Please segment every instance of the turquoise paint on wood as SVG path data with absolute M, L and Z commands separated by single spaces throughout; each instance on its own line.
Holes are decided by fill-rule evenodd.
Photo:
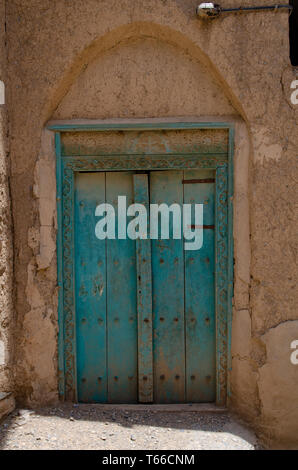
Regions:
M 133 186 L 132 173 L 118 173 L 77 173 L 75 184 L 75 224 L 76 318 L 78 389 L 78 399 L 82 402 L 99 402 L 122 403 L 137 402 L 137 323 L 136 300 L 136 271 L 135 242 L 131 240 L 98 240 L 95 235 L 95 227 L 100 218 L 94 216 L 97 205 L 106 202 L 114 205 L 117 212 L 118 195 L 126 195 L 128 205 L 133 202 Z M 118 221 L 116 217 L 116 231 L 118 228 Z
M 108 402 L 113 403 L 134 403 L 138 401 L 137 342 L 137 330 L 136 261 L 135 240 L 127 239 L 106 240 L 107 248 L 107 310 L 108 314 L 107 331 L 108 358 L 107 362 L 108 374 Z M 127 206 L 133 203 L 133 174 L 129 172 L 111 172 L 106 174 L 106 202 L 114 206 L 116 213 L 116 231 L 118 231 L 118 196 L 127 196 Z
M 187 180 L 198 181 L 215 179 L 215 172 L 208 170 L 193 170 L 184 172 L 184 203 L 197 204 L 203 204 L 203 224 L 209 228 L 204 228 L 203 235 L 203 247 L 199 250 L 185 251 L 185 311 L 186 333 L 186 401 L 193 402 L 215 402 L 215 383 L 216 379 L 215 368 L 215 274 L 215 259 L 214 255 L 215 235 L 214 225 L 215 221 L 214 211 L 215 187 L 215 182 L 187 184 Z M 194 217 L 190 223 L 195 224 Z
M 175 130 L 184 130 L 207 129 L 233 129 L 233 124 L 222 122 L 170 122 L 138 122 L 136 121 L 131 123 L 123 122 L 114 123 L 100 122 L 94 120 L 90 120 L 85 123 L 73 123 L 65 121 L 49 122 L 47 126 L 48 130 L 63 132 L 86 132 L 95 131 L 99 132 L 112 131 L 133 131 L 137 130 L 148 131 Z
M 61 154 L 60 130 L 62 134 L 68 128 L 62 122 L 57 125 L 48 128 L 56 131 L 58 234 L 57 241 L 59 300 L 59 393 L 62 399 L 76 400 L 77 394 L 76 366 L 77 362 L 75 319 L 76 312 L 74 306 L 75 289 L 74 274 L 75 269 L 74 242 L 74 204 L 73 181 L 77 171 L 102 171 L 104 167 L 108 170 L 127 170 L 144 169 L 144 161 L 139 161 L 137 156 L 132 157 L 123 148 L 123 154 L 114 156 L 108 166 L 104 155 L 100 155 L 91 161 L 87 156 L 64 158 Z M 216 325 L 216 371 L 217 375 L 216 386 L 216 403 L 224 406 L 226 399 L 226 386 L 229 394 L 229 377 L 227 377 L 227 363 L 230 370 L 231 358 L 230 346 L 231 336 L 233 281 L 233 234 L 232 217 L 234 129 L 233 123 L 191 123 L 192 128 L 225 128 L 229 130 L 229 147 L 226 159 L 214 154 L 203 156 L 195 155 L 192 159 L 179 153 L 180 162 L 175 155 L 155 155 L 160 165 L 154 164 L 156 160 L 148 161 L 146 168 L 173 169 L 190 168 L 209 168 L 216 169 L 216 271 L 215 281 Z M 80 125 L 76 124 L 69 126 L 74 132 L 93 129 L 97 131 L 107 130 L 106 123 L 97 123 L 94 127 L 92 122 L 82 129 Z M 114 127 L 110 130 L 124 130 L 135 130 L 139 128 L 134 122 Z M 184 122 L 171 125 L 171 129 L 184 129 L 188 126 Z M 163 128 L 164 123 L 156 122 L 153 129 L 159 130 Z M 151 125 L 141 124 L 142 130 L 152 130 Z
M 184 240 L 172 240 L 173 223 L 170 216 L 170 240 L 98 240 L 95 236 L 95 226 L 98 220 L 95 216 L 95 209 L 98 204 L 105 202 L 112 204 L 117 213 L 118 195 L 127 196 L 127 206 L 134 202 L 149 205 L 148 175 L 129 172 L 112 172 L 107 173 L 77 173 L 75 183 L 75 218 L 76 294 L 78 392 L 79 401 L 120 403 L 149 402 L 153 401 L 152 370 L 154 366 L 154 401 L 159 403 L 192 402 L 210 402 L 215 400 L 215 316 L 214 283 L 214 231 L 210 228 L 205 229 L 203 247 L 197 251 L 184 251 Z M 150 172 L 150 203 L 166 204 L 204 203 L 204 225 L 214 226 L 214 183 L 183 184 L 183 180 L 214 178 L 214 172 L 205 170 Z M 153 353 L 152 348 L 152 303 L 153 307 Z M 116 218 L 116 237 L 119 222 Z
M 77 347 L 77 379 L 78 399 L 82 402 L 107 402 L 106 336 L 106 261 L 105 242 L 99 241 L 95 236 L 95 226 L 98 220 L 95 216 L 95 209 L 98 204 L 105 202 L 105 175 L 101 173 L 77 173 L 75 180 L 75 239 L 76 297 L 76 325 Z
M 138 394 L 139 402 L 144 403 L 148 403 L 153 402 L 153 362 L 152 339 L 152 284 L 151 261 L 151 242 L 149 236 L 149 199 L 148 174 L 136 174 L 134 177 L 134 199 L 135 203 L 145 206 L 147 213 L 147 225 L 145 235 L 148 238 L 141 237 L 136 240 L 137 281 L 137 299 L 138 321 Z
M 185 341 L 184 318 L 184 262 L 183 239 L 164 239 L 152 240 L 152 272 L 153 294 L 153 328 L 154 337 L 153 341 L 154 351 L 154 401 L 160 403 L 176 403 L 185 401 Z M 169 205 L 175 203 L 181 206 L 183 200 L 182 171 L 158 171 L 150 173 L 150 203 L 160 204 L 165 203 Z M 173 229 L 172 217 L 170 217 L 170 237 Z
M 215 213 L 216 225 L 215 260 L 216 267 L 215 272 L 215 282 L 216 286 L 215 291 L 216 313 L 216 372 L 217 376 L 216 385 L 217 389 L 216 394 L 216 403 L 222 406 L 226 403 L 228 383 L 227 376 L 228 359 L 229 344 L 226 342 L 231 340 L 227 336 L 228 332 L 231 327 L 231 317 L 229 323 L 229 303 L 233 299 L 231 298 L 230 273 L 232 259 L 227 256 L 232 254 L 229 248 L 231 233 L 231 228 L 229 224 L 229 220 L 232 216 L 230 211 L 231 209 L 231 201 L 228 189 L 231 184 L 227 165 L 216 168 L 216 209 Z

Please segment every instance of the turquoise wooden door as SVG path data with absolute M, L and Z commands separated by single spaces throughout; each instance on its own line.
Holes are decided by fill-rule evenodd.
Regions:
M 136 172 L 77 173 L 75 183 L 75 257 L 77 368 L 77 387 L 79 401 L 86 402 L 135 403 L 140 402 L 172 403 L 185 402 L 215 402 L 215 375 L 214 236 L 214 172 L 207 170 L 174 171 L 154 171 L 136 174 Z M 149 204 L 177 204 L 182 208 L 182 204 L 203 204 L 204 227 L 203 244 L 199 250 L 185 250 L 183 238 L 177 239 L 172 236 L 173 220 L 170 215 L 170 239 L 161 239 L 159 232 L 149 239 L 150 227 L 148 216 L 147 239 L 118 238 L 118 224 L 123 223 L 116 216 L 115 239 L 98 240 L 95 235 L 95 228 L 98 218 L 95 214 L 97 205 L 104 203 L 112 204 L 117 215 L 118 196 L 126 196 L 128 205 L 139 202 L 149 209 Z
M 79 402 L 97 402 L 126 403 L 138 401 L 137 386 L 137 320 L 136 297 L 136 265 L 135 242 L 129 239 L 116 239 L 98 240 L 95 235 L 95 226 L 99 219 L 95 215 L 95 210 L 98 205 L 104 202 L 111 204 L 117 209 L 117 194 L 127 195 L 127 204 L 133 203 L 133 183 L 131 173 L 77 173 L 75 185 L 75 225 L 76 303 L 77 355 L 77 385 Z M 116 219 L 116 230 L 118 222 Z

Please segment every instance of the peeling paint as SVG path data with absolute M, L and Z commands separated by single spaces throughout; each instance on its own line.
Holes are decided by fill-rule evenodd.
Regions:
M 264 128 L 258 129 L 260 128 L 253 128 L 254 155 L 254 162 L 259 164 L 263 164 L 265 162 L 269 160 L 273 160 L 277 161 L 281 159 L 282 155 L 282 147 L 279 143 L 274 143 L 273 137 L 268 129 Z

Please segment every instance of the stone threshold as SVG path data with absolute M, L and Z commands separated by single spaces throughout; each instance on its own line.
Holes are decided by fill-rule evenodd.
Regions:
M 215 404 L 153 404 L 106 404 L 78 403 L 73 406 L 84 407 L 88 407 L 92 406 L 98 408 L 98 410 L 109 410 L 116 409 L 114 410 L 135 411 L 142 411 L 165 412 L 189 412 L 212 413 L 225 413 L 229 410 L 225 407 L 216 406 Z

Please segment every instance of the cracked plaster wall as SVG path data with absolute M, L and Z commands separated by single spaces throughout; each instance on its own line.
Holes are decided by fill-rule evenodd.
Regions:
M 161 118 L 211 115 L 216 118 L 229 114 L 233 120 L 240 116 L 245 125 L 239 125 L 236 134 L 235 179 L 235 289 L 233 321 L 231 388 L 229 406 L 236 410 L 257 429 L 267 446 L 297 446 L 298 411 L 294 403 L 297 396 L 298 367 L 290 363 L 290 342 L 297 337 L 297 294 L 295 288 L 297 233 L 295 213 L 298 135 L 298 109 L 290 101 L 290 84 L 297 76 L 289 61 L 287 14 L 260 13 L 247 15 L 228 15 L 210 23 L 202 23 L 193 15 L 198 2 L 191 0 L 124 1 L 121 6 L 114 0 L 78 0 L 71 2 L 64 0 L 9 0 L 6 9 L 8 56 L 11 161 L 17 320 L 15 332 L 16 358 L 16 395 L 19 403 L 40 404 L 57 400 L 57 306 L 55 232 L 55 189 L 52 139 L 43 128 L 50 118 Z M 83 77 L 90 64 L 96 72 L 92 83 Z M 148 42 L 156 41 L 156 54 L 152 56 Z M 237 6 L 239 1 L 223 1 L 223 6 Z
M 0 417 L 10 411 L 14 406 L 14 400 L 12 395 L 10 395 L 14 387 L 12 366 L 14 350 L 13 346 L 12 333 L 14 325 L 14 321 L 12 285 L 12 273 L 13 261 L 12 240 L 11 207 L 9 183 L 9 150 L 8 127 L 8 119 L 7 106 L 2 103 L 2 98 L 1 96 L 0 113 Z M 4 88 L 4 100 L 7 86 L 7 55 L 5 33 L 5 1 L 1 0 L 0 3 L 0 79 L 2 83 L 1 90 Z

